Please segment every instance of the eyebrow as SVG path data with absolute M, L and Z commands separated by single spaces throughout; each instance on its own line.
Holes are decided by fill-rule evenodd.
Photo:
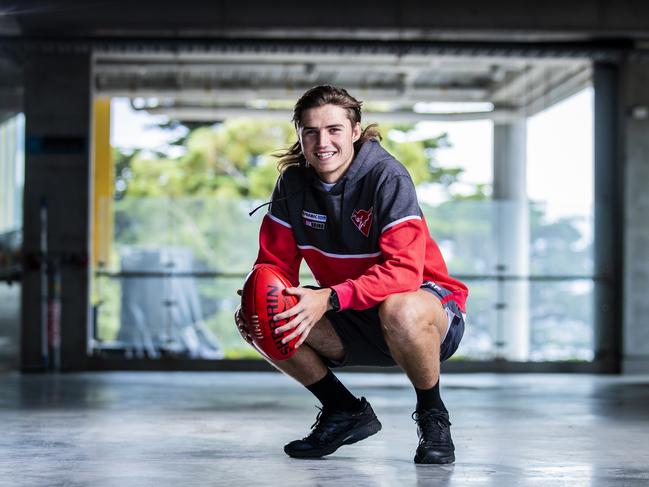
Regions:
M 325 127 L 325 128 L 329 129 L 330 128 L 337 128 L 345 126 L 342 124 L 333 124 Z M 313 129 L 317 129 L 317 127 L 308 126 L 304 126 L 303 128 L 302 126 L 302 130 Z

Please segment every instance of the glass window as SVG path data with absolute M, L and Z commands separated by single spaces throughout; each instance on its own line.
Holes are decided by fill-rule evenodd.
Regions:
M 451 121 L 423 121 L 401 124 L 382 123 L 383 145 L 407 166 L 416 184 L 419 200 L 431 232 L 445 256 L 450 273 L 470 285 L 466 334 L 454 359 L 536 361 L 569 360 L 593 360 L 592 167 L 592 88 L 587 88 L 530 116 L 523 110 L 508 119 Z M 250 218 L 247 212 L 268 198 L 277 174 L 271 152 L 293 142 L 293 129 L 289 123 L 232 118 L 215 124 L 179 123 L 159 115 L 146 115 L 146 100 L 113 99 L 111 137 L 114 171 L 114 195 L 101 206 L 110 209 L 114 221 L 108 261 L 97 272 L 97 326 L 94 347 L 151 357 L 172 353 L 198 358 L 232 358 L 257 356 L 238 336 L 231 318 L 238 301 L 236 292 L 257 254 L 257 235 L 264 208 Z M 310 282 L 306 267 L 302 283 Z
M 22 201 L 24 181 L 24 116 L 19 114 L 0 123 L 0 371 L 5 368 L 14 369 L 18 367 L 20 344 L 20 285 L 19 281 L 20 253 L 22 242 Z

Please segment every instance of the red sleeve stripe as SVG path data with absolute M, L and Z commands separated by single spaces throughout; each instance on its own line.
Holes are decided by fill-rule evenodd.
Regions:
M 266 216 L 267 216 L 272 220 L 279 224 L 284 226 L 290 229 L 292 226 L 288 223 L 276 217 L 269 213 L 267 213 Z
M 326 252 L 313 246 L 309 245 L 298 245 L 298 248 L 302 250 L 313 250 L 319 253 L 328 257 L 343 259 L 352 259 L 379 257 L 383 252 L 378 252 L 366 254 L 338 254 Z
M 421 216 L 417 215 L 410 215 L 412 216 L 407 216 L 394 221 L 390 223 L 382 228 L 380 233 L 382 234 L 383 233 L 394 226 L 399 224 L 405 221 L 412 220 L 422 220 Z

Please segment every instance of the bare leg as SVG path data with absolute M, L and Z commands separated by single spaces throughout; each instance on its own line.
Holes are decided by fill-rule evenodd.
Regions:
M 392 354 L 397 362 L 405 371 L 413 385 L 418 391 L 418 409 L 413 417 L 417 423 L 419 442 L 414 458 L 416 464 L 447 464 L 455 461 L 454 446 L 451 438 L 449 417 L 447 411 L 436 408 L 419 408 L 419 391 L 431 391 L 439 381 L 440 365 L 440 344 L 448 325 L 447 315 L 439 300 L 425 291 L 419 290 L 415 292 L 399 294 L 389 297 L 380 307 L 379 313 L 383 332 Z
M 380 305 L 379 314 L 385 339 L 395 360 L 405 371 L 412 384 L 418 389 L 428 389 L 434 387 L 439 379 L 440 367 L 440 350 L 441 340 L 447 329 L 447 315 L 439 300 L 426 291 L 419 290 L 409 293 L 396 294 L 389 297 Z
M 275 367 L 307 387 L 324 378 L 329 370 L 319 355 L 336 360 L 341 360 L 344 356 L 344 347 L 330 322 L 324 316 L 312 329 L 307 339 L 290 359 L 282 361 L 268 361 Z

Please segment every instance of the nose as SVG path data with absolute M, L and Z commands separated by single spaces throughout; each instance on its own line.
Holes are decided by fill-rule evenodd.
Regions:
M 319 148 L 323 148 L 327 147 L 330 141 L 330 137 L 328 131 L 326 130 L 320 130 L 318 136 L 318 146 Z

